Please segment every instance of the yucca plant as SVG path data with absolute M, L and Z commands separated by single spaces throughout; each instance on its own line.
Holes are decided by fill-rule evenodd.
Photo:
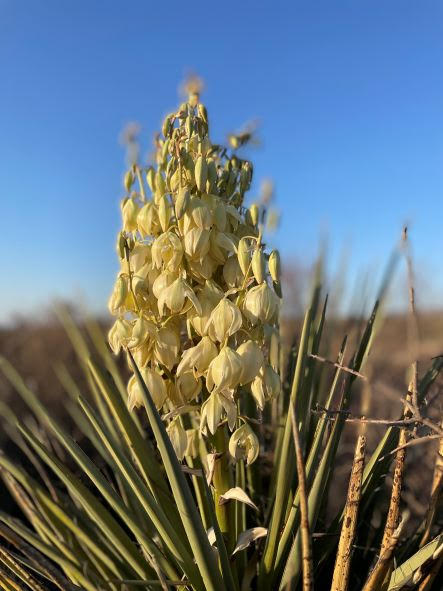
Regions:
M 230 135 L 229 148 L 210 143 L 208 115 L 195 84 L 190 84 L 188 101 L 166 118 L 156 142 L 156 166 L 147 168 L 134 161 L 124 178 L 127 195 L 122 203 L 123 228 L 116 243 L 121 268 L 108 306 L 116 319 L 108 335 L 112 355 L 97 325 L 88 320 L 86 336 L 64 310 L 59 312 L 87 378 L 89 392 L 80 392 L 65 367 L 56 370 L 67 391 L 66 410 L 92 452 L 87 454 L 5 359 L 0 366 L 38 421 L 22 423 L 9 408 L 1 407 L 7 431 L 33 465 L 31 471 L 0 454 L 0 467 L 4 482 L 23 513 L 25 521 L 0 513 L 0 587 L 4 589 L 123 590 L 172 588 L 217 591 L 307 589 L 399 589 L 413 585 L 421 590 L 431 589 L 442 562 L 442 537 L 438 535 L 436 520 L 442 477 L 442 446 L 437 457 L 429 507 L 425 521 L 403 539 L 400 500 L 409 432 L 425 424 L 439 434 L 441 429 L 417 413 L 443 366 L 443 358 L 436 358 L 420 380 L 415 372 L 406 396 L 404 415 L 390 424 L 372 455 L 366 459 L 364 435 L 357 437 L 346 502 L 324 532 L 327 497 L 334 476 L 338 447 L 378 324 L 385 285 L 350 357 L 345 337 L 329 372 L 320 360 L 327 308 L 318 271 L 299 337 L 291 348 L 281 341 L 278 325 L 281 298 L 280 263 L 277 251 L 267 253 L 264 237 L 267 202 L 257 203 L 246 209 L 243 202 L 252 180 L 252 164 L 239 156 L 238 149 L 249 139 L 247 134 Z M 391 498 L 379 529 L 368 526 L 383 494 Z M 131 373 L 127 387 L 114 357 L 124 351 Z M 395 461 L 392 493 L 384 478 Z M 375 555 L 367 550 L 376 543 L 380 549 Z

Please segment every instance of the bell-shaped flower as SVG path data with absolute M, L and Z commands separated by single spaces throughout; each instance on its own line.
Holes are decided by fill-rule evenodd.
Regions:
M 209 230 L 213 223 L 213 216 L 210 207 L 201 199 L 195 197 L 190 201 L 189 213 L 193 221 L 198 228 L 205 230 Z
M 241 270 L 239 262 L 237 257 L 238 256 L 234 255 L 229 257 L 223 267 L 223 276 L 225 280 L 227 285 L 231 288 L 241 286 L 244 280 L 244 275 Z
M 259 452 L 259 441 L 257 436 L 248 424 L 244 424 L 231 435 L 229 443 L 229 451 L 232 457 L 237 460 L 242 459 L 246 459 L 247 465 L 252 464 L 258 456 Z
M 192 259 L 201 260 L 206 256 L 209 251 L 210 245 L 210 231 L 197 227 L 193 227 L 184 234 L 184 249 L 186 254 Z
M 204 280 L 208 280 L 213 276 L 218 265 L 216 261 L 208 254 L 202 260 L 198 260 L 189 259 L 188 263 L 191 271 L 197 279 Z
M 279 306 L 279 301 L 278 297 L 272 289 L 268 286 L 266 282 L 264 282 L 259 285 L 249 290 L 246 295 L 244 302 L 244 310 L 246 315 L 253 324 L 257 324 L 260 320 L 263 323 L 270 323 L 275 319 Z
M 128 279 L 124 275 L 119 275 L 114 286 L 114 288 L 108 303 L 108 306 L 110 313 L 116 315 L 119 309 L 124 303 L 128 294 Z
M 197 458 L 199 451 L 199 444 L 200 440 L 199 435 L 199 430 L 193 428 L 186 430 L 187 440 L 187 445 L 185 453 L 186 456 L 190 456 L 192 458 Z
M 123 229 L 128 232 L 134 232 L 137 228 L 137 218 L 139 211 L 139 207 L 133 199 L 129 198 L 122 202 L 121 212 L 122 212 L 123 225 Z
M 185 280 L 181 278 L 177 278 L 174 282 L 161 293 L 158 300 L 158 307 L 160 315 L 163 315 L 165 304 L 173 314 L 177 314 L 183 311 L 184 306 L 187 299 L 191 302 L 197 314 L 201 313 L 201 306 L 197 297 L 192 289 Z
M 260 371 L 251 384 L 251 392 L 259 408 L 263 410 L 265 403 L 265 401 L 273 398 L 279 394 L 281 390 L 281 384 L 279 376 L 272 368 L 270 365 L 265 365 Z
M 111 348 L 114 354 L 118 354 L 122 346 L 127 346 L 132 334 L 132 326 L 126 319 L 120 318 L 115 321 L 108 334 L 108 341 Z
M 213 360 L 209 366 L 206 381 L 206 385 L 209 391 L 216 390 L 224 390 L 236 388 L 240 383 L 243 367 L 242 359 L 238 353 L 226 345 L 221 350 L 218 356 Z
M 207 429 L 209 429 L 210 433 L 214 435 L 223 417 L 226 414 L 228 425 L 231 430 L 235 427 L 237 416 L 237 407 L 235 403 L 229 395 L 225 396 L 223 393 L 214 391 L 203 404 L 201 409 L 200 432 L 207 433 Z
M 137 226 L 142 236 L 152 236 L 157 234 L 161 230 L 160 219 L 159 221 L 158 211 L 156 205 L 152 201 L 148 201 L 140 210 L 137 217 Z
M 237 352 L 241 357 L 243 365 L 243 369 L 241 377 L 241 385 L 251 382 L 257 375 L 264 362 L 264 358 L 262 350 L 256 342 L 252 340 L 248 340 L 240 345 L 237 349 Z
M 180 348 L 180 337 L 178 331 L 174 326 L 166 325 L 159 329 L 155 338 L 154 354 L 158 362 L 171 370 L 178 361 Z
M 197 297 L 201 307 L 201 313 L 193 312 L 190 315 L 191 323 L 195 331 L 201 336 L 207 335 L 206 329 L 211 312 L 223 297 L 223 292 L 214 281 L 208 280 L 199 292 Z
M 195 377 L 192 371 L 189 371 L 182 374 L 177 378 L 176 383 L 176 388 L 179 396 L 183 403 L 187 403 L 197 398 L 201 391 L 202 385 L 200 379 Z
M 131 338 L 128 343 L 128 348 L 137 348 L 143 345 L 147 340 L 155 335 L 155 326 L 153 322 L 141 316 L 135 322 L 132 328 Z
M 152 291 L 155 297 L 159 299 L 162 294 L 177 278 L 177 274 L 173 272 L 167 271 L 162 271 L 155 279 L 152 285 Z
M 155 371 L 150 368 L 146 367 L 144 368 L 140 368 L 140 374 L 147 387 L 157 409 L 161 408 L 166 400 L 167 392 L 165 383 L 161 376 Z M 128 383 L 128 407 L 130 411 L 143 405 L 143 400 L 142 391 L 138 382 L 137 377 L 133 374 Z
M 217 346 L 213 342 L 208 336 L 203 336 L 197 345 L 184 351 L 180 362 L 177 368 L 176 372 L 178 376 L 187 371 L 196 370 L 197 375 L 203 375 L 208 368 L 212 360 L 217 356 L 218 352 Z
M 148 340 L 141 346 L 131 350 L 132 357 L 136 364 L 140 368 L 144 367 L 153 360 L 153 349 L 154 347 L 152 341 Z M 132 362 L 128 354 L 128 367 L 132 370 Z
M 223 343 L 229 336 L 231 336 L 241 328 L 242 322 L 242 315 L 239 308 L 227 298 L 223 298 L 217 305 L 212 312 L 209 318 L 206 331 L 212 339 Z
M 179 460 L 183 460 L 188 444 L 188 438 L 185 430 L 179 418 L 180 417 L 174 417 L 169 424 L 166 429 L 171 442 L 175 452 Z
M 152 245 L 152 260 L 155 267 L 160 268 L 163 266 L 167 269 L 173 271 L 179 267 L 183 256 L 183 248 L 180 240 L 174 232 L 169 231 L 162 234 L 156 239 Z

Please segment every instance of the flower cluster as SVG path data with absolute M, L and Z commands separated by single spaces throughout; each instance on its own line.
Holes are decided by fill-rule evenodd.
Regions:
M 223 147 L 210 143 L 207 112 L 196 89 L 191 89 L 188 102 L 181 105 L 176 113 L 168 115 L 156 140 L 156 167 L 143 168 L 134 163 L 125 175 L 124 183 L 127 194 L 121 204 L 123 228 L 118 237 L 117 248 L 121 265 L 109 303 L 110 312 L 117 317 L 109 333 L 109 344 L 116 355 L 122 349 L 131 351 L 158 409 L 166 412 L 169 434 L 179 457 L 192 453 L 196 433 L 214 434 L 220 424 L 226 422 L 233 433 L 229 448 L 233 456 L 254 460 L 258 450 L 257 438 L 240 411 L 242 398 L 251 394 L 260 410 L 280 389 L 278 370 L 278 318 L 280 303 L 280 264 L 278 251 L 266 253 L 262 237 L 265 206 L 254 204 L 248 210 L 243 207 L 244 196 L 251 184 L 253 169 L 251 163 Z M 132 376 L 128 385 L 128 405 L 130 409 L 141 405 L 141 394 L 136 378 Z M 191 415 L 193 429 L 183 427 L 183 412 Z

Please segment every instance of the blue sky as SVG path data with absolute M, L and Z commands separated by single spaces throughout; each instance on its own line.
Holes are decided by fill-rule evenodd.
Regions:
M 281 248 L 284 259 L 307 264 L 314 258 L 321 235 L 328 234 L 331 266 L 335 265 L 345 244 L 349 251 L 351 280 L 365 267 L 375 274 L 387 258 L 405 220 L 410 223 L 419 277 L 424 277 L 422 303 L 436 305 L 443 293 L 443 3 L 437 0 L 359 0 L 263 2 L 161 2 L 135 1 L 0 0 L 0 196 L 1 202 L 0 247 L 3 276 L 0 298 L 0 321 L 7 321 L 12 313 L 36 310 L 56 296 L 82 298 L 96 311 L 105 306 L 117 267 L 114 244 L 120 221 L 118 207 L 125 156 L 117 137 L 127 121 L 138 121 L 142 126 L 145 152 L 164 115 L 178 103 L 177 86 L 190 68 L 203 77 L 207 85 L 203 98 L 211 118 L 213 140 L 218 141 L 250 119 L 259 119 L 262 146 L 247 153 L 255 163 L 256 179 L 274 178 L 282 223 L 274 242 Z

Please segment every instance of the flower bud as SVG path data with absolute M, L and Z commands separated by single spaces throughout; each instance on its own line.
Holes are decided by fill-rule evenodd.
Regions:
M 207 124 L 208 122 L 208 116 L 206 107 L 201 103 L 200 102 L 197 106 L 197 109 L 199 117 L 201 118 L 203 122 Z
M 258 223 L 259 219 L 259 206 L 255 203 L 250 206 L 249 210 L 250 216 L 252 223 L 255 227 Z
M 195 163 L 195 179 L 197 187 L 199 191 L 204 192 L 205 190 L 207 178 L 207 163 L 205 158 L 200 155 L 197 159 Z
M 165 138 L 169 136 L 172 130 L 172 122 L 174 115 L 175 114 L 169 114 L 164 120 L 162 128 L 162 132 Z
M 183 354 L 180 362 L 177 368 L 176 373 L 178 376 L 187 371 L 195 369 L 198 375 L 203 375 L 208 368 L 211 362 L 218 354 L 218 350 L 216 346 L 208 336 L 204 336 L 197 345 L 186 350 Z
M 181 422 L 179 417 L 175 417 L 169 424 L 166 429 L 171 442 L 178 459 L 183 460 L 188 444 L 188 440 L 186 432 Z
M 243 369 L 240 384 L 243 385 L 252 381 L 257 375 L 264 362 L 264 359 L 262 351 L 256 342 L 251 340 L 249 340 L 237 347 L 237 352 L 241 358 L 243 365 Z
M 178 362 L 180 346 L 180 338 L 177 330 L 169 326 L 165 326 L 158 330 L 154 349 L 154 353 L 157 361 L 172 371 L 173 366 Z
M 164 233 L 169 227 L 171 216 L 172 214 L 170 202 L 165 195 L 159 199 L 158 210 L 158 215 L 161 227 Z
M 229 347 L 225 346 L 221 350 L 218 356 L 210 363 L 206 380 L 206 384 L 209 391 L 216 390 L 223 390 L 237 387 L 240 383 L 241 377 L 243 370 L 243 365 L 242 360 L 239 354 Z
M 213 193 L 216 191 L 217 181 L 218 180 L 217 169 L 215 162 L 211 157 L 207 161 L 208 168 L 207 175 L 207 179 L 206 188 L 208 193 Z
M 250 263 L 249 248 L 248 250 L 247 238 L 241 238 L 239 242 L 237 253 L 239 264 L 242 271 L 245 276 L 249 268 Z
M 124 178 L 124 186 L 127 192 L 129 193 L 134 182 L 134 176 L 132 171 L 131 169 L 127 171 Z
M 166 186 L 164 178 L 160 171 L 158 171 L 155 175 L 155 200 L 158 205 L 158 201 L 166 192 Z
M 255 248 L 252 258 L 252 269 L 256 282 L 261 285 L 265 279 L 265 259 L 263 251 L 261 248 Z
M 250 289 L 246 295 L 244 302 L 244 312 L 254 325 L 259 321 L 263 323 L 270 323 L 274 318 L 277 312 L 279 305 L 278 299 L 274 291 L 265 282 L 251 289 Z
M 211 314 L 206 329 L 206 331 L 212 339 L 220 342 L 224 342 L 229 337 L 239 330 L 242 324 L 242 315 L 240 309 L 227 298 L 223 298 L 214 309 Z
M 279 282 L 281 277 L 281 267 L 279 251 L 274 249 L 270 254 L 268 264 L 269 271 L 272 279 L 276 282 Z
M 246 459 L 247 465 L 251 464 L 257 459 L 259 452 L 259 441 L 256 435 L 252 429 L 248 424 L 244 424 L 231 435 L 229 443 L 229 451 L 232 457 L 237 460 L 242 459 Z
M 144 367 L 146 368 L 140 368 L 140 374 L 147 387 L 157 409 L 160 409 L 163 405 L 166 399 L 167 393 L 165 382 L 159 374 L 150 368 Z M 143 398 L 141 389 L 138 383 L 137 377 L 133 374 L 128 383 L 128 407 L 130 411 L 143 405 Z
M 177 220 L 181 219 L 189 206 L 190 200 L 190 193 L 187 188 L 183 188 L 179 191 L 175 205 L 175 212 Z
M 152 193 L 156 192 L 155 191 L 155 172 L 153 168 L 154 167 L 149 167 L 146 173 L 146 177 L 147 183 Z
M 123 201 L 121 210 L 122 212 L 123 223 L 123 227 L 125 231 L 130 232 L 137 230 L 137 217 L 139 210 L 138 206 L 133 199 L 129 198 L 129 199 Z

